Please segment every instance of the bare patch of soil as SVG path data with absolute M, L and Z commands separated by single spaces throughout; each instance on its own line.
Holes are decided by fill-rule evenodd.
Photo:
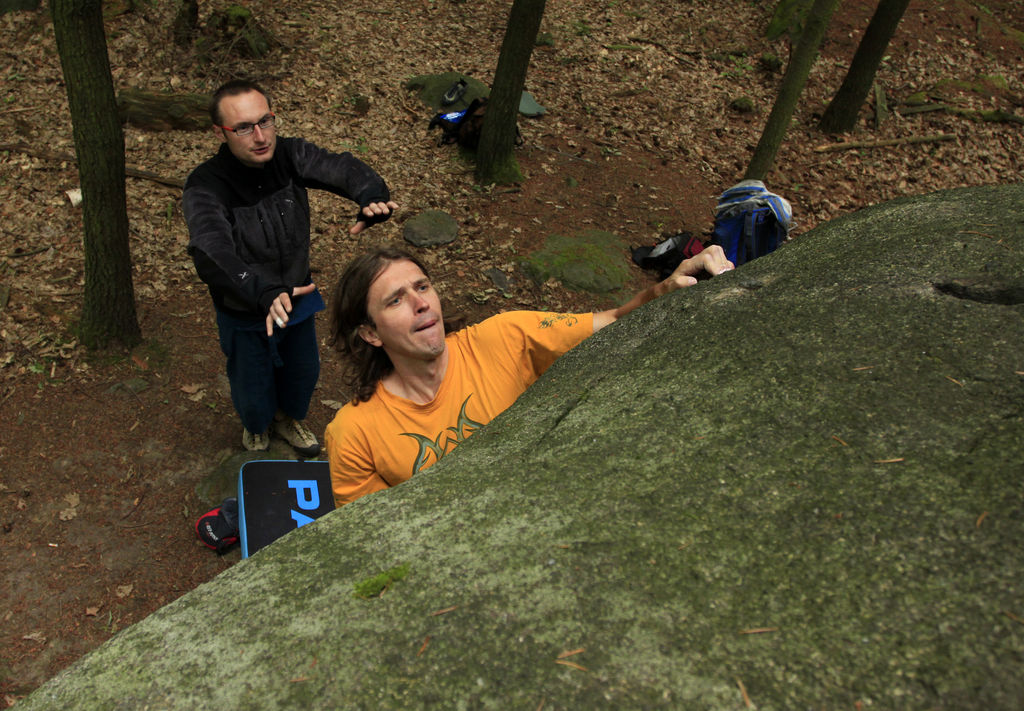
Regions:
M 331 149 L 355 151 L 387 178 L 404 210 L 398 218 L 355 239 L 347 234 L 354 210 L 332 197 L 314 196 L 314 276 L 328 294 L 344 262 L 368 244 L 400 238 L 403 218 L 431 208 L 448 210 L 461 223 L 459 241 L 424 253 L 449 309 L 475 320 L 506 308 L 595 309 L 619 298 L 573 293 L 556 283 L 532 284 L 518 272 L 515 261 L 552 235 L 597 228 L 621 234 L 625 262 L 630 248 L 681 230 L 707 236 L 716 195 L 742 177 L 781 75 L 762 68 L 763 55 L 787 56 L 787 44 L 762 39 L 769 3 L 721 4 L 709 1 L 550 2 L 542 29 L 551 40 L 535 52 L 526 86 L 549 111 L 540 119 L 523 119 L 519 160 L 527 179 L 520 187 L 474 187 L 471 168 L 425 130 L 431 112 L 400 87 L 413 74 L 462 71 L 487 82 L 495 64 L 509 3 L 397 0 L 373 8 L 322 0 L 290 0 L 256 7 L 257 17 L 282 43 L 267 62 L 220 59 L 204 63 L 169 43 L 173 3 L 149 3 L 108 19 L 109 48 L 116 86 L 206 93 L 234 73 L 253 75 L 273 91 L 284 134 L 303 135 Z M 81 216 L 64 194 L 79 184 L 75 164 L 0 148 L 0 588 L 0 708 L 6 707 L 104 640 L 229 567 L 238 555 L 217 556 L 196 542 L 192 523 L 209 505 L 197 496 L 196 486 L 225 455 L 240 449 L 240 431 L 227 395 L 210 301 L 187 256 L 179 191 L 146 180 L 128 179 L 137 304 L 145 343 L 130 353 L 87 354 L 71 335 L 82 290 Z M 873 203 L 942 188 L 1021 181 L 1024 5 L 1014 0 L 913 0 L 878 77 L 893 106 L 919 92 L 969 111 L 1000 109 L 1019 122 L 982 122 L 946 110 L 894 116 L 877 128 L 867 106 L 853 136 L 826 136 L 815 130 L 816 117 L 838 85 L 873 8 L 867 0 L 842 2 L 768 183 L 795 205 L 798 239 L 814 225 Z M 74 153 L 61 72 L 48 19 L 42 12 L 0 16 L 0 137 L 38 149 Z M 125 145 L 129 165 L 180 179 L 216 148 L 212 134 L 179 132 L 147 133 L 128 126 Z M 337 358 L 325 348 L 323 373 L 309 422 L 322 430 L 345 395 Z M 820 153 L 814 148 L 844 140 L 869 141 L 948 133 L 951 141 Z M 728 107 L 741 94 L 753 99 L 754 113 L 740 114 Z M 632 267 L 631 289 L 650 283 L 652 276 Z M 497 289 L 491 270 L 501 270 L 511 282 Z

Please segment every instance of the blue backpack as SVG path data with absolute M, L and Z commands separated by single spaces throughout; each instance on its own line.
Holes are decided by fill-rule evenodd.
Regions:
M 785 199 L 768 191 L 762 182 L 757 180 L 744 180 L 722 193 L 716 206 L 713 244 L 718 244 L 724 249 L 727 258 L 737 266 L 773 251 L 787 239 L 792 223 L 792 211 L 790 203 Z
M 438 146 L 455 143 L 475 151 L 478 144 L 487 105 L 487 99 L 482 97 L 473 99 L 466 109 L 439 113 L 429 122 L 428 131 L 439 126 L 442 130 L 442 134 L 438 142 Z

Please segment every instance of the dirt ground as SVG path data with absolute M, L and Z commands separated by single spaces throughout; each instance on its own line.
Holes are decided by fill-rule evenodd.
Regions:
M 400 239 L 404 219 L 428 208 L 447 210 L 460 222 L 460 238 L 448 247 L 421 251 L 450 312 L 462 312 L 472 321 L 507 308 L 594 309 L 623 298 L 573 293 L 556 283 L 533 284 L 518 272 L 515 261 L 550 235 L 599 228 L 620 234 L 627 263 L 630 248 L 682 230 L 707 238 L 716 196 L 742 177 L 782 74 L 761 62 L 769 53 L 785 59 L 789 44 L 762 38 L 773 3 L 660 0 L 596 3 L 579 0 L 549 1 L 526 87 L 549 112 L 519 123 L 525 142 L 516 155 L 527 178 L 521 186 L 476 187 L 468 164 L 426 132 L 431 112 L 401 86 L 409 75 L 457 71 L 490 81 L 510 3 L 392 0 L 367 9 L 329 0 L 289 0 L 258 5 L 257 18 L 280 41 L 268 60 L 233 59 L 221 46 L 205 61 L 169 42 L 173 3 L 139 3 L 133 12 L 111 11 L 106 25 L 115 87 L 205 93 L 235 73 L 256 77 L 272 91 L 283 135 L 302 135 L 334 150 L 352 150 L 385 176 L 403 210 L 397 218 L 354 239 L 347 234 L 355 209 L 333 197 L 314 196 L 314 276 L 328 296 L 344 262 L 368 244 Z M 54 33 L 44 12 L 0 16 L 0 528 L 0 708 L 5 708 L 110 636 L 220 573 L 238 560 L 237 550 L 221 558 L 195 541 L 193 520 L 208 508 L 195 489 L 216 463 L 240 448 L 240 429 L 227 394 L 210 301 L 189 260 L 179 190 L 148 180 L 129 178 L 128 199 L 138 315 L 145 341 L 131 352 L 86 353 L 72 335 L 84 284 L 80 212 L 64 194 L 78 185 L 76 166 L 52 155 L 74 151 Z M 767 185 L 793 201 L 797 239 L 820 222 L 884 200 L 949 187 L 1022 181 L 1024 107 L 1024 4 L 1018 0 L 913 0 L 878 75 L 893 113 L 878 127 L 868 105 L 851 136 L 826 136 L 816 130 L 815 119 L 839 84 L 872 11 L 868 0 L 842 2 Z M 210 132 L 148 132 L 126 127 L 128 165 L 178 180 L 217 148 Z M 323 373 L 308 422 L 320 432 L 345 396 L 339 359 L 325 345 Z M 842 142 L 941 136 L 944 140 L 827 151 L 814 149 Z M 923 91 L 927 101 L 957 109 L 900 114 L 904 102 Z M 632 267 L 631 290 L 652 282 L 652 276 Z M 729 108 L 739 95 L 754 99 L 752 114 Z M 981 110 L 1002 110 L 1012 120 L 979 121 Z M 498 289 L 486 272 L 502 271 L 511 283 Z M 202 21 L 214 9 L 200 2 Z

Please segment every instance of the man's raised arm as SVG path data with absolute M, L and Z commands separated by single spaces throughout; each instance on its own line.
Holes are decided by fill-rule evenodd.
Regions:
M 714 276 L 734 268 L 733 263 L 727 260 L 721 247 L 713 244 L 691 258 L 683 260 L 670 276 L 664 280 L 640 292 L 629 301 L 621 306 L 594 314 L 593 327 L 595 332 L 619 319 L 639 307 L 655 299 L 679 289 L 697 284 L 696 275 L 705 272 Z

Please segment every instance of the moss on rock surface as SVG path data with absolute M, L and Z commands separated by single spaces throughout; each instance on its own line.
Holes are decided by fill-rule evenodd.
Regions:
M 456 72 L 449 72 L 440 74 L 412 76 L 402 85 L 408 90 L 417 92 L 420 99 L 426 104 L 436 110 L 456 111 L 466 108 L 475 98 L 486 98 L 489 94 L 489 87 L 482 82 L 468 75 Z M 459 100 L 448 106 L 442 106 L 442 98 L 452 85 L 460 80 L 466 82 L 466 90 Z
M 880 205 L 821 226 L 773 254 L 645 307 L 572 350 L 512 407 L 432 469 L 393 489 L 363 498 L 287 536 L 115 637 L 20 702 L 18 709 L 367 708 L 743 708 L 745 693 L 757 708 L 1014 709 L 1024 697 L 1024 552 L 1024 509 L 1020 476 L 1024 468 L 1024 230 L 1022 185 L 944 192 Z M 379 597 L 356 599 L 353 585 L 401 564 L 414 571 Z
M 542 248 L 522 260 L 523 269 L 536 283 L 542 283 L 552 278 L 556 279 L 569 289 L 601 294 L 622 288 L 629 277 L 628 269 L 623 262 L 621 238 L 611 233 L 599 230 L 587 230 L 571 236 L 550 235 Z

